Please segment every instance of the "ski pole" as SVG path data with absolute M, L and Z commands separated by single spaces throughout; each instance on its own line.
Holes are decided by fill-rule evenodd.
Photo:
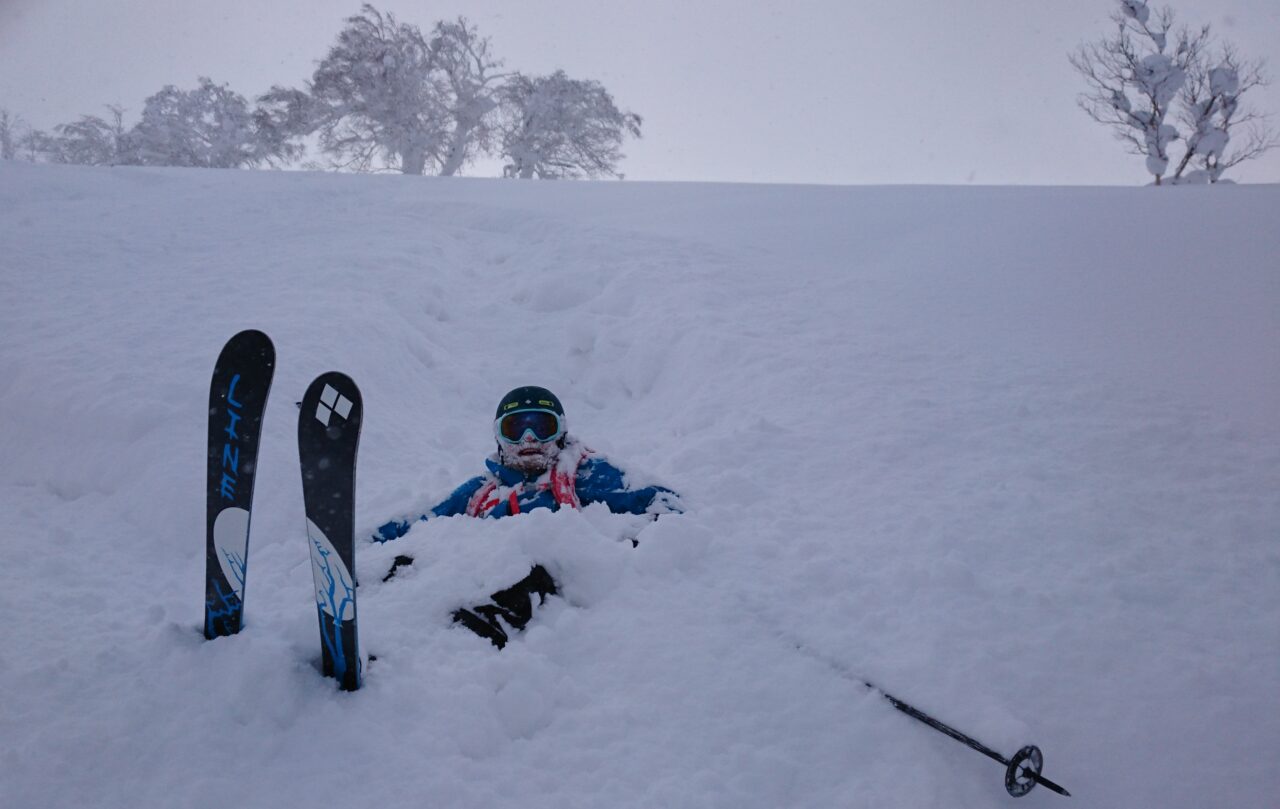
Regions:
M 1013 797 L 1020 797 L 1027 794 L 1038 783 L 1058 794 L 1071 797 L 1065 788 L 1042 775 L 1043 755 L 1039 748 L 1034 745 L 1025 745 L 1009 759 L 968 735 L 946 724 L 887 692 L 883 689 L 850 671 L 841 663 L 830 658 L 786 632 L 775 627 L 770 627 L 779 637 L 798 651 L 823 663 L 845 677 L 877 693 L 901 712 L 998 762 L 1006 767 L 1005 780 L 1006 791 Z M 757 619 L 768 625 L 758 611 L 754 611 Z
M 1023 746 L 1010 760 L 973 738 L 899 699 L 868 681 L 860 680 L 863 685 L 879 694 L 898 710 L 928 726 L 958 741 L 992 759 L 1006 766 L 1005 788 L 1012 797 L 1020 797 L 1026 794 L 1038 783 L 1063 796 L 1071 796 L 1066 789 L 1042 775 L 1043 757 L 1039 748 L 1034 745 Z

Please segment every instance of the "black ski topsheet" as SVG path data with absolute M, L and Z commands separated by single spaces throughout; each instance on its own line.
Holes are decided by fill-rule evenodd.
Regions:
M 361 394 L 352 380 L 342 373 L 329 372 L 315 378 L 304 395 L 299 416 L 298 439 L 308 537 L 322 645 L 323 673 L 336 678 L 344 690 L 356 690 L 360 686 L 361 674 L 356 615 L 356 583 L 354 577 L 354 514 L 356 458 L 363 412 Z
M 250 518 L 262 421 L 275 367 L 275 348 L 266 334 L 258 330 L 245 330 L 229 339 L 217 359 L 210 386 L 207 471 L 206 581 L 204 634 L 209 639 L 239 633 L 242 623 Z

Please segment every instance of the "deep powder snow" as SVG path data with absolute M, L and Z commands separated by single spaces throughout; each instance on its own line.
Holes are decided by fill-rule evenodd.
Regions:
M 1262 806 L 1280 791 L 1280 458 L 1280 231 L 1280 187 L 1142 189 L 813 187 L 533 182 L 37 166 L 0 162 L 0 502 L 7 525 L 0 543 L 0 801 L 7 807 L 790 807 L 984 807 L 1009 804 L 999 766 L 901 715 L 841 672 L 870 679 L 1007 754 L 1033 741 L 1072 800 L 1037 789 L 1018 806 Z M 297 465 L 295 400 L 326 369 L 348 372 L 362 388 L 366 411 L 357 482 L 359 530 L 431 503 L 483 467 L 494 404 L 509 387 L 541 383 L 560 394 L 573 432 L 625 468 L 680 490 L 689 512 L 648 526 L 594 509 L 489 522 L 458 518 L 421 524 L 396 543 L 357 547 L 365 688 L 349 695 L 322 677 Z M 273 336 L 279 364 L 265 423 L 250 544 L 244 633 L 208 643 L 202 639 L 205 405 L 212 362 L 226 337 L 253 326 Z M 504 652 L 449 624 L 448 612 L 520 577 L 534 561 L 548 565 L 564 588 Z M 380 582 L 397 553 L 416 561 Z

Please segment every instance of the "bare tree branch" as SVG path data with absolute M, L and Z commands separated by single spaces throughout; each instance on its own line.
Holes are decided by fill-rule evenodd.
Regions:
M 1170 176 L 1171 181 L 1217 181 L 1228 168 L 1277 146 L 1277 139 L 1262 115 L 1241 106 L 1239 99 L 1246 91 L 1265 83 L 1262 60 L 1243 61 L 1229 43 L 1210 54 L 1213 43 L 1210 27 L 1174 29 L 1175 15 L 1167 6 L 1153 15 L 1145 0 L 1120 0 L 1111 17 L 1115 33 L 1099 41 L 1083 44 L 1067 59 L 1085 82 L 1087 90 L 1078 97 L 1078 105 L 1091 119 L 1110 128 L 1129 152 L 1143 156 L 1156 185 L 1161 185 L 1171 165 L 1170 146 L 1181 140 L 1184 149 Z M 1245 132 L 1245 144 L 1224 158 L 1227 145 L 1236 131 Z

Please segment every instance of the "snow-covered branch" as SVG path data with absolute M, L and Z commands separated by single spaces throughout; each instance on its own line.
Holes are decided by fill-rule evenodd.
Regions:
M 1217 181 L 1224 170 L 1277 145 L 1277 139 L 1258 114 L 1240 109 L 1239 98 L 1244 92 L 1263 83 L 1263 61 L 1242 62 L 1229 44 L 1220 48 L 1216 56 L 1211 54 L 1212 38 L 1209 25 L 1194 30 L 1184 27 L 1174 30 L 1175 14 L 1167 6 L 1154 15 L 1145 0 L 1119 0 L 1111 16 L 1116 29 L 1110 37 L 1080 46 L 1068 59 L 1085 81 L 1088 89 L 1078 97 L 1079 106 L 1094 120 L 1105 125 L 1134 153 L 1143 156 L 1157 186 L 1163 183 L 1172 163 L 1170 147 L 1181 140 L 1185 147 L 1169 178 L 1172 182 Z M 1234 129 L 1246 124 L 1247 136 L 1242 148 L 1225 155 Z

